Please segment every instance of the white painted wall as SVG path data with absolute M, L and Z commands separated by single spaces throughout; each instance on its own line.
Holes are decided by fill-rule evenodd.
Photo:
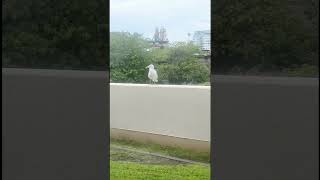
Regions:
M 111 83 L 110 86 L 110 122 L 111 128 L 115 128 L 143 132 L 158 134 L 205 141 L 210 141 L 210 86 L 195 86 L 173 85 L 157 85 L 135 84 L 125 84 Z

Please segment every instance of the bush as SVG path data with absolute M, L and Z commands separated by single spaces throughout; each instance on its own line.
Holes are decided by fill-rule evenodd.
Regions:
M 141 35 L 122 32 L 113 32 L 111 35 L 111 48 L 110 54 L 111 60 L 110 64 L 111 70 L 111 76 L 112 82 L 120 82 L 143 83 L 148 82 L 146 65 L 154 64 L 158 74 L 158 79 L 159 83 L 163 83 L 167 81 L 170 83 L 180 84 L 185 83 L 203 83 L 209 81 L 210 77 L 210 71 L 208 66 L 199 59 L 194 56 L 195 53 L 201 54 L 199 48 L 191 44 L 185 43 L 180 43 L 173 45 L 175 46 L 161 49 L 151 47 L 148 43 Z M 150 51 L 146 51 L 147 48 L 152 50 Z
M 137 34 L 133 34 L 122 32 L 118 32 L 114 33 L 111 33 L 111 37 L 110 44 L 111 42 L 110 53 L 110 62 L 111 78 L 112 82 L 124 82 L 139 83 L 143 83 L 147 82 L 147 78 L 146 71 L 145 67 L 150 63 L 150 55 L 145 49 L 149 47 L 148 43 L 143 39 L 141 35 Z
M 301 67 L 303 64 L 318 65 L 319 58 L 315 54 L 318 54 L 318 35 L 317 30 L 318 24 L 313 24 L 308 20 L 291 12 L 293 6 L 292 2 L 284 0 L 271 0 L 267 1 L 251 0 L 246 1 L 234 0 L 215 0 L 213 19 L 215 23 L 214 27 L 215 61 L 215 70 L 219 70 L 224 73 L 229 72 L 236 72 L 244 74 L 248 72 L 256 74 L 260 72 L 280 72 L 284 68 L 288 68 L 295 64 Z M 314 6 L 310 4 L 312 2 L 301 2 L 305 5 L 309 5 L 300 8 L 305 11 L 310 11 Z M 318 18 L 315 11 L 311 17 L 316 21 Z M 304 24 L 309 24 L 312 29 L 308 29 Z M 314 54 L 310 59 L 307 54 Z M 312 69 L 307 71 L 314 72 Z
M 2 23 L 3 27 L 2 36 L 2 51 L 4 60 L 1 64 L 5 67 L 59 68 L 63 69 L 68 67 L 72 69 L 107 69 L 106 63 L 107 41 L 108 25 L 106 24 L 108 17 L 105 8 L 108 2 L 101 0 L 86 1 L 84 0 L 71 0 L 67 3 L 63 1 L 37 0 L 26 0 L 18 1 L 14 0 L 12 1 L 3 1 L 3 14 Z M 99 29 L 96 28 L 99 23 Z
M 169 69 L 168 75 L 168 79 L 170 83 L 179 83 L 177 84 L 185 83 L 189 83 L 193 84 L 202 83 L 209 81 L 210 77 L 210 71 L 208 67 L 197 59 L 192 58 L 185 61 L 183 61 L 176 65 L 172 65 Z

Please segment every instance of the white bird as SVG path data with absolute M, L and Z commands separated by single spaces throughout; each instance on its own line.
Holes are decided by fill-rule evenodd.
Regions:
M 148 76 L 149 79 L 154 82 L 158 82 L 158 76 L 157 72 L 154 68 L 154 65 L 152 64 L 149 65 L 145 68 L 148 68 L 149 69 Z

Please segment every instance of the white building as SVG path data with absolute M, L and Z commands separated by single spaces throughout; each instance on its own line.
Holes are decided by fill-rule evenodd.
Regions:
M 200 46 L 201 50 L 206 51 L 210 51 L 211 49 L 211 37 L 210 30 L 207 30 L 203 31 L 195 31 L 193 37 L 193 43 L 196 45 Z

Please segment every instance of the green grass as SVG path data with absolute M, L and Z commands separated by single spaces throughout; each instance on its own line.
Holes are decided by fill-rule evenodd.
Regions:
M 162 154 L 180 158 L 192 160 L 207 163 L 211 162 L 210 161 L 210 152 L 198 152 L 177 147 L 162 146 L 154 143 L 140 143 L 135 141 L 124 139 L 121 140 L 117 139 L 111 139 L 111 144 L 125 146 L 138 149 L 143 150 L 150 152 Z
M 110 180 L 170 180 L 174 179 L 175 180 L 210 180 L 210 168 L 208 167 L 196 165 L 178 165 L 174 166 L 170 165 L 150 165 L 135 163 L 129 163 L 110 161 Z

